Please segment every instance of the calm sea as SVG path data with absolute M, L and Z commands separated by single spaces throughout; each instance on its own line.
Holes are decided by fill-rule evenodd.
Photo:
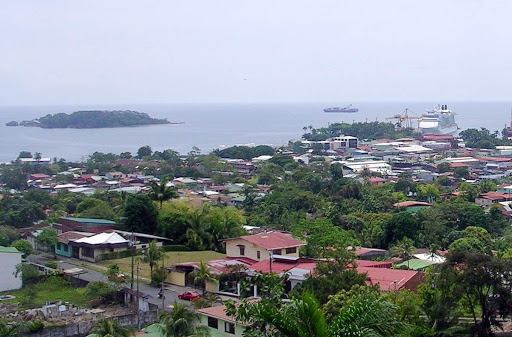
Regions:
M 20 151 L 40 152 L 45 157 L 56 157 L 71 160 L 81 160 L 96 151 L 118 153 L 126 151 L 135 153 L 140 146 L 149 145 L 155 150 L 173 149 L 181 153 L 186 153 L 196 145 L 204 154 L 214 149 L 235 145 L 252 145 L 257 144 L 282 145 L 291 140 L 299 140 L 305 126 L 321 127 L 333 122 L 345 122 L 384 121 L 386 117 L 401 113 L 408 107 L 411 115 L 418 116 L 428 108 L 432 108 L 434 103 L 364 103 L 353 103 L 360 109 L 358 113 L 346 114 L 324 113 L 322 108 L 343 105 L 342 103 L 250 104 L 177 104 L 155 105 L 108 105 L 74 106 L 0 106 L 0 162 L 10 161 L 16 158 Z M 51 113 L 70 113 L 74 111 L 87 109 L 123 110 L 128 109 L 148 113 L 151 117 L 166 118 L 172 122 L 184 122 L 179 125 L 162 125 L 128 128 L 90 129 L 47 129 L 23 127 L 6 127 L 5 123 L 12 120 L 19 121 L 33 119 Z M 502 130 L 505 124 L 509 124 L 512 102 L 442 102 L 457 113 L 456 120 L 461 129 L 485 127 L 491 130 Z

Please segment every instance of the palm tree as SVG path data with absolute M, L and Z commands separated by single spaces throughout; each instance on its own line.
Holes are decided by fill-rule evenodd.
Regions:
M 132 337 L 134 330 L 128 327 L 124 327 L 120 325 L 118 319 L 108 319 L 104 318 L 98 321 L 97 321 L 92 330 L 93 333 L 101 337 Z
M 417 250 L 416 249 L 413 245 L 413 241 L 410 239 L 406 237 L 405 237 L 401 240 L 397 241 L 397 243 L 392 247 L 389 249 L 391 255 L 396 256 L 408 261 L 413 253 Z M 409 267 L 409 261 L 408 263 L 408 269 Z
M 162 259 L 163 252 L 162 248 L 158 246 L 156 240 L 152 240 L 149 244 L 146 252 L 141 259 L 142 262 L 147 263 L 149 264 L 150 268 L 150 275 L 153 276 L 153 270 L 154 266 L 156 266 L 158 261 Z
M 191 301 L 195 309 L 198 309 L 211 307 L 217 304 L 222 304 L 224 303 L 222 299 L 219 295 L 213 293 L 209 293 L 204 296 L 202 296 Z
M 190 275 L 193 277 L 194 283 L 199 284 L 201 285 L 203 292 L 203 296 L 205 295 L 206 291 L 206 283 L 216 281 L 216 277 L 211 272 L 210 268 L 205 263 L 201 261 L 197 270 L 196 268 Z
M 157 325 L 167 337 L 177 337 L 210 336 L 210 332 L 209 328 L 203 325 L 195 325 L 196 322 L 200 321 L 199 315 L 197 312 L 193 311 L 186 306 L 175 301 L 171 312 L 160 312 L 159 317 L 159 322 Z
M 149 195 L 152 200 L 159 201 L 161 210 L 163 202 L 164 201 L 175 198 L 180 198 L 176 188 L 166 186 L 169 180 L 169 177 L 163 177 L 158 185 L 154 180 L 149 185 L 150 188 Z
M 400 322 L 397 318 L 396 314 L 398 307 L 391 303 L 386 301 L 381 298 L 372 298 L 368 296 L 361 296 L 356 298 L 349 304 L 341 310 L 339 315 L 335 318 L 329 330 L 329 337 L 335 337 L 339 336 L 348 337 L 371 336 L 379 337 L 396 336 L 404 332 L 407 328 L 407 324 Z
M 207 231 L 207 216 L 209 212 L 209 205 L 205 204 L 199 209 L 195 209 L 187 218 L 187 223 L 188 227 L 185 236 L 188 240 L 187 244 L 192 248 L 199 250 L 211 249 L 215 249 L 212 234 Z

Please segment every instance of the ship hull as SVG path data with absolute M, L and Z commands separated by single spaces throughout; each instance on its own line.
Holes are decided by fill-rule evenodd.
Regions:
M 446 134 L 453 134 L 457 132 L 458 128 L 459 127 L 455 124 L 453 125 L 449 125 L 442 127 L 422 128 L 421 126 L 419 129 L 420 132 L 424 134 L 441 134 L 439 135 Z
M 324 109 L 324 112 L 329 113 L 354 113 L 358 112 L 358 109 L 342 110 L 334 110 Z

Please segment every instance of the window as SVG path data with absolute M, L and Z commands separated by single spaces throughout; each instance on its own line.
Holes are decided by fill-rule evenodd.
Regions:
M 218 329 L 218 319 L 210 317 L 208 317 L 208 327 L 209 327 L 213 328 Z
M 276 249 L 272 251 L 272 254 L 275 255 L 281 255 L 281 249 Z
M 245 247 L 246 246 L 242 245 L 237 246 L 239 247 L 239 255 L 244 256 L 245 254 Z
M 235 327 L 233 323 L 225 322 L 225 332 L 232 334 L 235 334 Z
M 260 251 L 257 251 L 257 259 L 260 259 L 261 257 Z
M 296 247 L 292 247 L 290 248 L 286 248 L 286 254 L 293 254 L 297 252 L 297 251 Z
M 94 249 L 89 248 L 85 247 L 84 246 L 81 250 L 82 256 L 90 258 L 94 258 Z
M 63 248 L 62 250 L 65 252 L 68 252 L 68 245 L 66 244 L 62 244 Z

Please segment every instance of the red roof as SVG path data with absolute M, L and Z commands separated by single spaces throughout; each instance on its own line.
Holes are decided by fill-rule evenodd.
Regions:
M 408 281 L 418 274 L 417 271 L 394 269 L 379 268 L 367 267 L 357 267 L 357 271 L 360 273 L 367 273 L 367 285 L 379 285 L 381 291 L 393 291 L 398 290 L 405 286 Z
M 267 250 L 272 250 L 276 249 L 292 247 L 305 246 L 305 243 L 294 238 L 290 235 L 279 232 L 269 232 L 265 233 L 262 233 L 234 238 L 235 239 L 242 239 L 249 242 L 254 244 Z M 225 241 L 234 240 L 232 239 L 228 239 Z
M 231 316 L 227 315 L 226 310 L 226 306 L 222 305 L 223 306 L 217 306 L 205 308 L 198 309 L 197 312 L 206 316 L 221 319 L 221 320 L 233 323 L 235 322 L 234 318 Z
M 452 162 L 454 163 L 450 163 L 450 167 L 453 168 L 465 167 L 469 167 L 472 166 L 466 163 L 460 162 Z
M 388 269 L 392 267 L 392 262 L 388 261 L 380 261 L 362 260 L 355 260 L 354 262 L 356 263 L 357 267 L 363 267 L 382 268 L 386 268 Z
M 58 242 L 66 244 L 68 244 L 70 240 L 74 240 L 86 237 L 92 236 L 94 233 L 86 233 L 74 231 L 69 231 L 58 235 Z
M 305 262 L 301 260 L 303 259 L 299 259 L 295 262 L 291 262 L 287 263 L 288 262 L 272 261 L 272 272 L 279 274 L 290 270 L 294 268 L 302 269 L 311 271 L 316 268 L 316 262 L 307 261 Z M 262 260 L 252 265 L 249 269 L 260 272 L 265 273 L 270 273 L 270 260 Z
M 399 207 L 404 207 L 421 206 L 432 206 L 432 204 L 424 202 L 410 201 L 406 201 L 402 202 L 396 203 L 392 206 Z
M 354 252 L 356 256 L 360 256 L 365 254 L 374 252 L 375 253 L 386 253 L 387 251 L 383 249 L 372 248 L 360 247 L 356 247 L 354 251 Z
M 511 158 L 497 157 L 478 157 L 474 159 L 477 159 L 481 162 L 508 162 L 512 161 L 512 159 Z
M 493 191 L 482 194 L 478 197 L 492 200 L 499 200 L 504 199 L 504 200 L 512 198 L 510 197 L 512 196 L 508 193 L 496 192 L 491 192 Z
M 454 140 L 454 137 L 450 135 L 446 135 L 430 134 L 425 134 L 422 136 L 424 140 L 433 140 L 437 141 L 442 140 L 447 140 L 449 141 Z

